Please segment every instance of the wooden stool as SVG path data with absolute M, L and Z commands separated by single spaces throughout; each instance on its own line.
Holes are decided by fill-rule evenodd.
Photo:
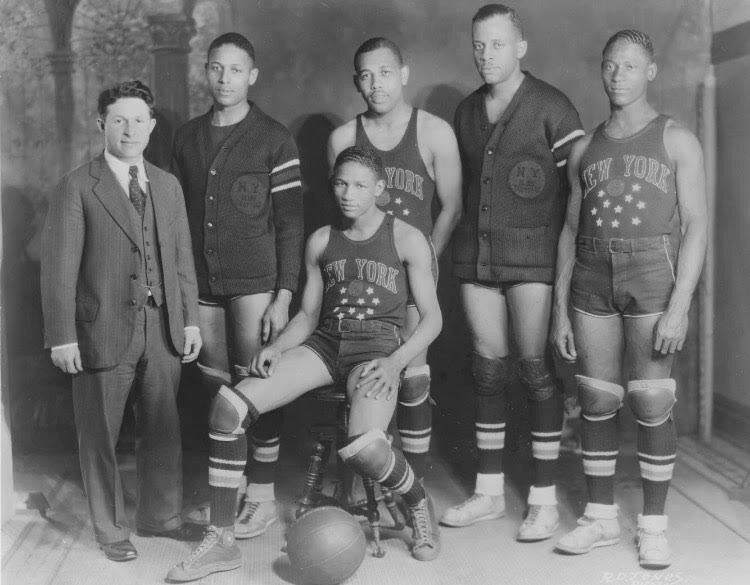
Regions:
M 375 483 L 371 478 L 361 477 L 367 498 L 364 502 L 354 502 L 352 492 L 354 474 L 337 456 L 338 474 L 342 480 L 332 497 L 323 493 L 323 483 L 325 468 L 331 454 L 345 444 L 347 436 L 349 405 L 345 390 L 338 386 L 332 385 L 318 388 L 306 394 L 305 397 L 335 406 L 335 418 L 328 422 L 312 425 L 309 430 L 316 442 L 308 462 L 303 490 L 296 513 L 298 518 L 315 507 L 323 505 L 334 505 L 340 507 L 353 515 L 366 516 L 373 533 L 374 547 L 373 556 L 380 558 L 386 555 L 380 544 L 380 515 L 378 509 L 379 502 L 383 501 L 387 508 L 393 521 L 395 530 L 402 530 L 405 526 L 404 515 L 401 511 L 392 493 L 380 485 L 380 496 L 376 495 Z

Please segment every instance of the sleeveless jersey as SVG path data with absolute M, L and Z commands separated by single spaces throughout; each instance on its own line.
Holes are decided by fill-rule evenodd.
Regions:
M 394 240 L 394 217 L 386 215 L 376 232 L 368 239 L 361 241 L 350 240 L 342 231 L 331 225 L 329 241 L 320 260 L 320 268 L 324 284 L 324 293 L 320 321 L 335 319 L 377 320 L 400 327 L 404 325 L 407 297 L 406 272 L 397 252 Z
M 679 230 L 679 221 L 674 170 L 674 166 L 666 151 L 663 138 L 665 125 L 669 119 L 666 115 L 659 115 L 640 131 L 629 138 L 617 139 L 607 136 L 603 124 L 599 125 L 581 159 L 579 171 L 580 186 L 583 192 L 579 229 L 581 235 L 603 238 L 616 238 L 629 239 L 652 236 L 676 234 Z
M 405 132 L 399 143 L 393 149 L 386 151 L 379 149 L 372 144 L 365 131 L 361 114 L 357 116 L 355 145 L 371 148 L 381 157 L 386 173 L 386 189 L 376 202 L 380 208 L 419 229 L 426 236 L 430 235 L 433 227 L 432 212 L 432 203 L 436 191 L 435 182 L 430 176 L 419 150 L 417 128 L 418 110 L 414 107 Z

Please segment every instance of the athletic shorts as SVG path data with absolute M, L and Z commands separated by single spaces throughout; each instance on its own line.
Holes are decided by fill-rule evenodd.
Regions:
M 233 301 L 244 296 L 253 296 L 249 294 L 247 295 L 241 295 L 221 296 L 207 295 L 199 297 L 199 305 L 225 308 Z M 266 292 L 269 293 L 274 293 L 273 289 Z M 256 294 L 263 294 L 261 293 L 253 293 Z
M 331 319 L 320 325 L 302 345 L 312 351 L 322 360 L 336 384 L 345 384 L 349 374 L 356 366 L 374 359 L 387 357 L 397 349 L 401 342 L 399 328 L 394 325 L 375 320 L 340 319 Z
M 603 239 L 586 236 L 578 236 L 576 258 L 571 285 L 571 302 L 574 309 L 581 313 L 599 317 L 640 317 L 660 315 L 666 310 L 675 284 L 675 271 L 678 249 L 668 235 L 631 239 Z
M 521 285 L 530 283 L 536 281 L 513 281 L 495 282 L 466 279 L 460 279 L 461 284 L 472 284 L 484 288 L 496 290 L 499 289 L 501 294 L 505 294 L 507 290 Z M 550 283 L 542 283 L 546 285 Z
M 434 283 L 437 288 L 437 284 L 439 275 L 439 265 L 438 260 L 434 246 L 431 237 L 427 237 L 432 257 L 431 268 Z M 415 301 L 412 295 L 410 287 L 409 286 L 407 296 L 407 307 L 416 307 Z M 407 287 L 408 285 L 408 275 L 407 277 Z

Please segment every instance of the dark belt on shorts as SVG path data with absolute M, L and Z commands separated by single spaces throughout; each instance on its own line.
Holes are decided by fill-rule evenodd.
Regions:
M 594 252 L 623 253 L 631 253 L 652 250 L 662 249 L 670 243 L 670 235 L 663 235 L 630 239 L 612 238 L 607 239 L 580 235 L 577 238 L 577 248 Z
M 349 319 L 327 318 L 320 324 L 320 328 L 336 332 L 368 332 L 372 333 L 381 332 L 391 332 L 398 333 L 398 327 L 392 324 L 377 320 L 355 319 Z

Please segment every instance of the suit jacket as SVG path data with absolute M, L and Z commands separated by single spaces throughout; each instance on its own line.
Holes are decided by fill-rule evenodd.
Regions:
M 133 337 L 135 320 L 145 301 L 141 230 L 129 200 L 102 155 L 72 171 L 61 180 L 51 200 L 42 240 L 41 281 L 45 347 L 52 347 L 78 341 L 84 368 L 104 368 L 117 365 Z M 177 354 L 182 354 L 185 326 L 198 324 L 197 288 L 191 243 L 182 190 L 174 176 L 144 161 L 153 200 L 157 242 L 161 255 L 164 292 L 169 334 L 172 347 Z

